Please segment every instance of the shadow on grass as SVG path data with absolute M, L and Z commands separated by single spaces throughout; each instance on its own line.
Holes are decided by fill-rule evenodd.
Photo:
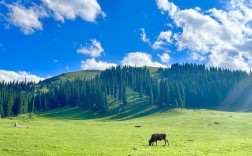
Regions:
M 128 120 L 138 118 L 150 115 L 156 113 L 161 112 L 163 111 L 156 106 L 150 106 L 145 103 L 138 103 L 140 104 L 135 104 L 131 106 L 128 106 L 122 113 L 118 114 L 119 107 L 113 110 L 112 109 L 109 113 L 103 114 L 95 113 L 91 111 L 87 110 L 83 110 L 78 107 L 66 107 L 52 110 L 44 112 L 40 112 L 38 113 L 40 117 L 50 118 L 61 119 L 80 120 L 86 120 L 97 119 L 106 121 L 107 120 L 119 120 L 117 121 Z
M 113 116 L 108 119 L 112 119 L 121 120 L 126 120 L 138 118 L 146 116 L 159 112 L 161 112 L 161 110 L 157 107 L 151 106 L 144 104 L 138 104 L 140 105 L 135 105 L 131 107 L 129 107 L 126 111 L 119 114 Z
M 63 107 L 65 108 L 60 108 L 51 110 L 49 111 L 43 112 L 39 112 L 39 116 L 42 117 L 50 118 L 61 119 L 71 119 L 75 120 L 90 119 L 102 118 L 105 116 L 88 110 L 83 110 L 78 107 Z

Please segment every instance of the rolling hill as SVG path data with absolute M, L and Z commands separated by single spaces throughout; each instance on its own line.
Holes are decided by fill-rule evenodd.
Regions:
M 148 108 L 152 106 L 156 106 L 161 110 L 166 110 L 176 108 L 205 109 L 232 111 L 251 111 L 252 107 L 252 100 L 250 95 L 252 94 L 252 74 L 241 71 L 225 69 L 214 67 L 207 67 L 203 64 L 192 64 L 186 63 L 184 64 L 174 64 L 169 68 L 137 67 L 116 67 L 102 71 L 91 70 L 67 73 L 47 79 L 37 84 L 24 82 L 18 83 L 0 83 L 0 100 L 1 116 L 6 117 L 12 115 L 18 115 L 24 113 L 66 107 L 78 107 L 85 110 L 89 110 L 103 114 L 120 113 L 137 114 L 139 108 Z M 135 111 L 127 111 L 132 109 L 135 108 Z
M 56 76 L 46 79 L 41 82 L 43 84 L 53 84 L 68 81 L 72 81 L 76 79 L 91 79 L 98 75 L 101 71 L 95 70 L 81 70 L 83 71 L 70 72 L 66 73 Z
M 181 85 L 183 91 L 180 91 L 180 93 L 170 93 L 167 98 L 174 96 L 174 94 L 181 94 L 184 92 L 185 99 L 189 99 L 186 105 L 187 108 L 205 108 L 221 110 L 246 111 L 252 111 L 252 106 L 248 103 L 252 100 L 249 100 L 249 96 L 252 92 L 251 86 L 252 82 L 251 74 L 243 71 L 233 71 L 228 69 L 224 69 L 212 67 L 207 68 L 203 65 L 191 64 L 185 64 L 179 65 L 181 64 L 174 64 L 169 68 L 165 69 L 153 67 L 143 67 L 148 71 L 151 78 L 156 80 L 160 83 L 161 80 L 167 80 L 163 83 L 170 83 L 167 87 L 168 91 L 172 89 L 176 92 L 176 85 Z M 89 79 L 93 78 L 103 72 L 101 71 L 90 70 L 92 71 L 82 71 L 67 73 L 48 79 L 42 82 L 42 84 L 53 84 L 67 81 L 68 80 L 72 81 L 76 79 Z M 134 89 L 130 86 L 127 86 L 127 95 L 130 96 L 134 94 L 135 96 L 139 94 L 139 90 Z M 149 93 L 146 92 L 145 94 L 147 97 Z M 153 102 L 157 104 L 158 100 Z M 170 103 L 165 101 L 162 103 Z M 201 104 L 197 104 L 199 100 Z M 159 92 L 161 91 L 157 90 Z
M 228 155 L 232 156 L 241 155 L 247 156 L 251 155 L 252 137 L 251 113 L 238 111 L 251 111 L 250 97 L 252 88 L 251 74 L 240 71 L 234 71 L 216 68 L 206 68 L 202 65 L 175 65 L 168 69 L 143 67 L 143 68 L 128 67 L 111 69 L 106 71 L 85 71 L 66 73 L 46 80 L 38 84 L 27 83 L 0 84 L 0 102 L 3 119 L 0 119 L 0 145 L 0 155 L 130 155 L 207 155 L 220 156 Z M 163 146 L 163 142 L 158 142 L 158 146 L 148 146 L 148 140 L 152 134 L 158 132 L 166 132 L 171 146 Z M 13 118 L 13 114 L 5 115 L 6 104 L 10 104 L 7 110 L 12 107 L 12 111 L 19 111 Z

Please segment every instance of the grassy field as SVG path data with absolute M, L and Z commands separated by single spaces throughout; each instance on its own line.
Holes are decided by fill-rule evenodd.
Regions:
M 45 83 L 58 84 L 62 82 L 60 81 L 64 82 L 68 80 L 70 81 L 74 81 L 76 79 L 88 79 L 86 80 L 91 79 L 96 77 L 94 76 L 96 76 L 101 72 L 97 70 L 82 70 L 84 71 L 70 72 L 66 73 L 50 78 L 47 79 L 43 81 L 43 83 L 47 84 Z
M 26 115 L 22 115 L 14 118 L 0 119 L 0 155 L 6 156 L 11 155 L 60 155 L 107 155 L 116 156 L 120 155 L 125 156 L 132 155 L 130 156 L 138 155 L 155 156 L 170 155 L 174 156 L 179 155 L 192 155 L 196 156 L 211 155 L 250 156 L 252 152 L 252 113 L 242 113 L 224 112 L 204 110 L 185 110 L 177 109 L 161 112 L 154 108 L 142 108 L 142 112 L 134 115 L 110 115 L 106 116 L 96 115 L 86 111 L 82 111 L 76 108 L 64 108 L 33 115 L 32 119 L 28 120 Z M 148 146 L 148 142 L 150 135 L 155 132 L 166 132 L 171 146 L 163 146 L 164 142 L 158 142 L 158 146 Z M 141 128 L 135 128 L 135 126 L 140 124 Z M 17 127 L 12 126 L 17 122 Z

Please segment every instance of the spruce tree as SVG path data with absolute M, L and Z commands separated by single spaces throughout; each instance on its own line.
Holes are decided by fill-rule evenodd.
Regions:
M 122 92 L 123 96 L 122 94 L 123 98 L 123 105 L 126 106 L 128 105 L 127 98 L 126 90 L 126 86 L 124 82 L 123 85 L 123 94 Z
M 18 115 L 21 113 L 21 100 L 20 95 L 16 97 L 13 105 L 12 110 L 13 115 L 17 116 Z
M 3 116 L 3 100 L 1 96 L 1 93 L 0 96 L 0 118 L 4 117 Z
M 153 103 L 154 100 L 153 99 L 153 92 L 151 87 L 149 98 L 149 105 L 153 105 L 154 101 Z

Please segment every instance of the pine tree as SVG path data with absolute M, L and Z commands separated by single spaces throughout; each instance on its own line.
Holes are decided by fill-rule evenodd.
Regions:
M 149 100 L 149 105 L 153 105 L 154 101 L 153 103 L 154 100 L 153 99 L 153 92 L 151 87 L 150 91 Z
M 11 95 L 13 96 L 9 95 L 8 99 L 6 99 L 8 100 L 3 103 L 4 117 L 8 117 L 11 113 L 12 108 L 14 99 L 13 95 Z
M 0 118 L 4 117 L 3 116 L 3 100 L 1 96 L 1 93 L 0 96 Z
M 31 113 L 34 111 L 34 107 L 35 97 L 34 95 L 31 99 L 32 100 L 29 100 L 28 108 L 28 112 Z
M 118 100 L 122 100 L 123 96 L 123 87 L 121 83 L 119 86 Z
M 17 116 L 18 115 L 21 113 L 21 100 L 20 95 L 16 97 L 12 108 L 13 115 Z
M 122 92 L 123 100 L 123 105 L 126 106 L 128 105 L 127 98 L 126 90 L 126 86 L 124 82 L 123 85 L 123 94 Z

